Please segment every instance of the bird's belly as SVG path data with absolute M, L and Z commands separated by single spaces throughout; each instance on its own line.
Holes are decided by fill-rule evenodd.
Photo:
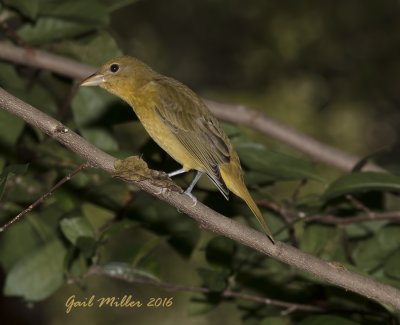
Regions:
M 178 139 L 170 130 L 158 116 L 153 116 L 153 118 L 141 118 L 138 114 L 139 120 L 140 118 L 142 124 L 153 140 L 165 151 L 175 160 L 182 165 L 184 169 L 188 170 L 193 169 L 203 171 L 203 167 L 198 164 L 194 158 L 180 142 Z

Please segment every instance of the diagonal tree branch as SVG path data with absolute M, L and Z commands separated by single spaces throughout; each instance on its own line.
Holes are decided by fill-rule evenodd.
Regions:
M 85 168 L 88 167 L 88 163 L 86 161 L 58 182 L 49 190 L 37 200 L 16 216 L 4 225 L 0 227 L 0 232 L 2 232 L 16 222 L 22 217 L 26 214 L 30 212 L 37 206 L 44 202 L 49 196 L 53 194 L 54 191 L 66 182 L 70 180 L 71 178 L 72 177 Z
M 282 142 L 306 154 L 316 161 L 324 163 L 345 171 L 349 171 L 359 162 L 361 158 L 343 151 L 339 149 L 323 143 L 305 134 L 274 119 L 262 112 L 254 110 L 242 105 L 234 105 L 216 102 L 209 100 L 204 100 L 210 110 L 219 118 L 237 124 L 252 128 L 258 131 Z M 0 42 L 0 59 L 44 69 L 63 75 L 80 80 L 88 76 L 94 72 L 96 68 L 68 58 L 43 51 L 34 49 L 26 49 L 22 47 L 18 47 L 5 42 Z M 364 166 L 364 170 L 385 172 L 384 169 L 372 163 L 368 163 Z
M 278 241 L 274 246 L 264 234 L 243 225 L 212 210 L 199 202 L 194 207 L 191 199 L 187 195 L 172 191 L 161 191 L 149 181 L 131 182 L 139 188 L 170 204 L 199 222 L 201 226 L 254 249 L 262 253 L 307 272 L 333 284 L 342 287 L 400 310 L 400 291 L 394 288 L 346 269 L 342 266 L 334 263 L 329 263 L 286 244 Z M 0 87 L 0 107 L 13 114 L 23 119 L 28 123 L 37 127 L 89 162 L 92 166 L 111 173 L 115 170 L 113 164 L 116 159 L 97 148 L 56 120 L 8 93 Z

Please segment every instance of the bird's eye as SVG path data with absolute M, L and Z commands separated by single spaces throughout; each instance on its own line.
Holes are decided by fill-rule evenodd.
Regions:
M 117 64 L 112 64 L 110 67 L 110 71 L 114 73 L 118 71 L 119 69 L 119 65 Z

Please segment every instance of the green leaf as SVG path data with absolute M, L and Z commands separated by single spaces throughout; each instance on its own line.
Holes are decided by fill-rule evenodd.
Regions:
M 39 0 L 28 0 L 30 1 L 22 0 L 3 0 L 3 3 L 8 6 L 15 9 L 21 13 L 22 15 L 27 17 L 31 19 L 35 19 L 37 15 L 39 7 Z
M 214 309 L 218 306 L 219 302 L 218 298 L 214 299 L 209 295 L 205 295 L 200 293 L 196 293 L 198 294 L 193 295 L 190 302 L 188 310 L 188 314 L 191 316 L 196 316 L 207 313 L 208 312 Z
M 89 237 L 81 236 L 77 239 L 76 244 L 76 245 L 86 258 L 90 258 L 94 256 L 96 252 L 97 245 L 97 241 L 92 237 Z
M 101 238 L 105 240 L 107 240 L 111 238 L 117 234 L 124 231 L 137 226 L 139 224 L 129 219 L 125 219 L 117 223 L 113 224 L 109 227 L 101 234 Z
M 95 128 L 84 128 L 86 129 L 81 129 L 82 136 L 88 141 L 100 149 L 106 151 L 114 151 L 118 150 L 118 144 L 113 138 L 110 133 L 103 129 Z
M 115 212 L 90 203 L 86 203 L 82 204 L 82 211 L 85 217 L 87 218 L 94 229 L 98 229 L 104 226 L 105 225 L 115 217 Z
M 366 156 L 359 160 L 356 164 L 352 169 L 351 172 L 361 172 L 362 168 L 374 157 L 385 152 L 389 152 L 390 148 L 388 147 L 383 147 L 372 153 Z
M 206 258 L 208 262 L 214 265 L 221 266 L 229 269 L 232 267 L 232 263 L 234 258 L 234 255 L 237 249 L 237 246 L 235 242 L 225 237 L 216 237 L 211 239 L 207 245 L 206 250 Z
M 386 275 L 399 279 L 400 279 L 400 251 L 398 251 L 392 255 L 385 263 L 384 270 Z
M 263 318 L 262 322 L 258 325 L 291 325 L 292 323 L 289 317 L 278 316 L 272 317 L 274 316 L 270 317 Z
M 8 296 L 13 296 L 15 295 L 24 297 L 27 301 L 39 301 L 44 299 L 51 295 L 63 282 L 63 273 L 64 259 L 66 255 L 66 251 L 60 240 L 54 240 L 43 246 L 38 248 L 15 264 L 8 273 L 5 281 L 4 294 Z
M 150 228 L 155 230 L 160 234 L 164 234 L 168 236 L 168 241 L 171 246 L 184 257 L 189 258 L 199 239 L 200 233 L 198 226 L 192 219 L 186 218 L 181 214 L 177 213 L 176 209 L 159 200 L 156 200 L 152 197 L 143 193 L 139 193 L 136 198 L 134 207 L 137 212 L 135 212 L 135 218 L 137 218 Z
M 135 266 L 137 266 L 143 258 L 149 255 L 160 243 L 163 239 L 161 237 L 157 237 L 147 241 L 143 246 L 142 244 L 139 250 L 136 254 L 132 261 L 132 265 Z
M 383 191 L 387 191 L 400 192 L 400 177 L 390 174 L 386 173 L 366 172 L 355 172 L 343 176 L 331 183 L 323 194 L 323 199 L 328 200 L 347 194 L 371 191 L 374 190 Z
M 268 174 L 277 178 L 278 179 L 306 179 L 321 180 L 321 179 L 309 162 L 284 154 L 275 152 L 269 150 L 260 144 L 252 142 L 242 137 L 239 137 L 232 140 L 233 145 L 239 155 L 241 162 L 251 170 Z
M 56 18 L 50 18 L 44 17 L 39 19 L 33 24 L 27 23 L 18 30 L 18 34 L 23 40 L 31 45 L 40 45 L 76 36 L 90 31 L 95 29 L 97 24 L 91 23 L 84 23 Z
M 52 94 L 48 88 L 37 82 L 32 85 L 30 84 L 28 78 L 23 78 L 18 74 L 14 65 L 4 63 L 0 63 L 0 85 L 15 96 L 34 106 L 38 107 L 46 113 L 53 114 L 56 112 L 57 106 Z M 8 120 L 3 121 L 0 117 L 2 134 L 8 134 L 7 129 L 3 127 L 3 123 L 10 128 L 10 124 Z M 23 125 L 24 123 L 23 119 L 17 118 Z M 17 132 L 12 130 L 10 131 Z
M 59 42 L 53 46 L 56 52 L 72 57 L 89 65 L 93 66 L 93 72 L 95 72 L 97 67 L 98 67 L 111 58 L 122 55 L 122 53 L 115 40 L 109 33 L 103 31 L 83 37 L 81 37 L 77 40 L 67 40 Z
M 107 274 L 114 276 L 122 277 L 128 280 L 131 279 L 135 279 L 139 278 L 148 279 L 156 281 L 160 280 L 152 274 L 148 272 L 138 268 L 133 267 L 127 263 L 111 262 L 104 265 L 97 266 L 98 269 Z
M 102 116 L 106 113 L 110 106 L 118 100 L 115 96 L 97 87 L 82 87 L 78 91 L 71 104 L 74 117 L 74 121 L 75 121 L 79 128 L 87 127 L 93 125 L 100 120 Z
M 355 261 L 357 266 L 361 269 L 367 272 L 375 268 L 385 261 L 387 257 L 397 251 L 400 244 L 400 238 L 398 235 L 400 230 L 400 226 L 391 225 L 383 228 L 378 231 L 376 235 L 368 239 L 361 241 L 359 241 L 353 251 L 353 257 Z
M 99 1 L 95 0 L 84 0 L 86 1 L 78 0 L 59 1 L 49 0 L 40 0 L 40 12 L 41 16 L 48 16 L 62 18 L 69 20 L 75 21 L 88 22 L 100 25 L 109 25 L 109 14 L 106 6 Z
M 7 182 L 8 178 L 10 174 L 18 175 L 22 175 L 27 172 L 28 166 L 30 164 L 14 164 L 8 166 L 4 169 L 0 175 L 0 199 L 1 199 L 4 193 L 5 186 Z
M 1 234 L 0 239 L 0 258 L 1 264 L 4 270 L 7 271 L 20 259 L 26 254 L 34 249 L 42 243 L 41 238 L 35 230 L 30 224 L 27 220 L 21 220 L 14 224 Z
M 136 2 L 140 1 L 141 0 L 104 0 L 103 3 L 108 6 L 109 11 L 114 11 L 129 5 Z
M 348 319 L 333 315 L 316 315 L 314 316 L 309 316 L 299 323 L 301 325 L 322 325 L 320 324 L 329 325 L 339 325 L 337 324 L 344 325 L 357 325 L 359 324 Z
M 117 56 L 121 56 L 122 53 L 115 39 L 109 34 L 105 32 L 99 32 L 90 42 L 86 43 L 86 49 L 81 55 L 81 60 L 86 63 L 93 65 L 98 66 L 102 65 L 105 61 Z
M 249 186 L 260 184 L 263 184 L 272 183 L 276 181 L 277 177 L 271 175 L 264 172 L 258 172 L 249 170 L 251 171 L 245 171 L 244 176 L 245 184 Z
M 237 125 L 221 121 L 220 124 L 220 125 L 228 137 L 232 137 L 240 135 L 241 132 L 239 127 Z
M 224 272 L 219 272 L 212 270 L 204 268 L 199 268 L 197 271 L 200 276 L 202 279 L 205 286 L 211 290 L 215 292 L 221 292 L 226 289 L 228 284 L 227 277 L 228 273 Z
M 76 217 L 72 218 L 66 218 L 60 221 L 61 230 L 66 237 L 72 244 L 76 245 L 78 238 L 85 237 L 94 238 L 94 233 L 93 229 L 91 225 L 87 219 L 82 217 Z
M 338 236 L 337 228 L 323 225 L 312 224 L 307 227 L 306 228 L 301 238 L 300 249 L 311 254 L 321 256 L 319 255 L 325 254 L 331 256 L 335 253 L 338 245 L 340 245 L 340 236 Z
M 25 125 L 24 121 L 16 116 L 2 109 L 0 111 L 0 145 L 4 146 L 8 148 L 13 148 L 15 145 Z

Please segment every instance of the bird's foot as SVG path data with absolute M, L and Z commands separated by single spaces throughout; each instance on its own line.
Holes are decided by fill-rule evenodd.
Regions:
M 197 198 L 189 191 L 185 191 L 184 193 L 192 199 L 193 203 L 194 204 L 190 207 L 192 207 L 196 206 L 197 202 Z
M 165 194 L 165 193 L 167 189 L 163 187 L 161 187 L 160 186 L 159 191 L 155 192 L 154 194 L 158 196 L 158 195 Z

